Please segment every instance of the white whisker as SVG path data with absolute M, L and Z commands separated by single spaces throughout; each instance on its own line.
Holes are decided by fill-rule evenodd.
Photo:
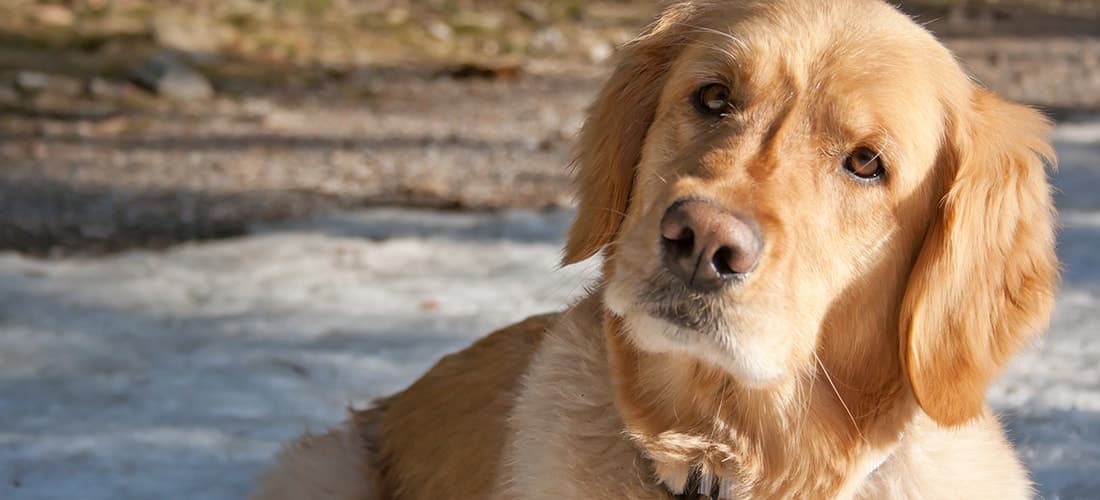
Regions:
M 863 441 L 867 443 L 867 440 L 861 431 L 853 415 L 845 401 L 843 399 L 831 377 L 817 353 L 815 351 L 814 357 L 818 365 L 821 369 L 832 389 L 848 416 L 856 432 Z

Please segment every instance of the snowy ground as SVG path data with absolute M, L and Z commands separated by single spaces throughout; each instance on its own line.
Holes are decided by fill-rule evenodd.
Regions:
M 565 212 L 462 215 L 395 210 L 339 215 L 263 228 L 244 238 L 183 246 L 164 252 L 134 252 L 106 258 L 41 261 L 0 253 L 0 498 L 108 500 L 181 499 L 228 499 L 245 497 L 253 478 L 282 442 L 306 429 L 318 429 L 338 421 L 345 403 L 360 403 L 405 386 L 443 353 L 459 348 L 491 329 L 533 313 L 559 308 L 582 291 L 593 265 L 555 270 L 560 238 L 570 215 Z M 1100 233 L 1100 123 L 1061 127 L 1056 134 L 1063 167 L 1055 178 L 1063 225 L 1059 248 L 1067 271 L 1050 335 L 1016 362 L 990 397 L 1003 414 L 1046 499 L 1100 498 Z

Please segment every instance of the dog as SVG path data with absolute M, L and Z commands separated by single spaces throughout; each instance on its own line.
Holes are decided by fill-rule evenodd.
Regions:
M 621 48 L 615 69 L 596 99 L 579 134 L 575 163 L 578 209 L 563 252 L 565 265 L 603 254 L 601 279 L 588 295 L 564 312 L 526 319 L 445 358 L 407 389 L 354 412 L 346 424 L 325 434 L 306 436 L 288 446 L 260 480 L 254 499 L 557 499 L 570 498 L 861 499 L 1030 498 L 1032 484 L 984 398 L 985 389 L 1014 355 L 1047 327 L 1058 276 L 1048 169 L 1055 166 L 1047 119 L 1032 109 L 1009 102 L 972 82 L 935 37 L 892 7 L 876 0 L 810 0 L 738 1 L 698 0 L 670 5 L 639 37 Z

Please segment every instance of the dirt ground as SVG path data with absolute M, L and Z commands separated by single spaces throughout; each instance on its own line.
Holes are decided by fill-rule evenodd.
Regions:
M 550 208 L 569 204 L 568 151 L 585 106 L 604 77 L 615 46 L 627 40 L 656 11 L 655 3 L 634 1 L 573 2 L 296 0 L 270 3 L 282 7 L 246 9 L 244 3 L 80 0 L 65 2 L 11 0 L 0 13 L 0 247 L 46 256 L 92 253 L 241 234 L 251 224 L 349 208 L 392 205 L 463 209 Z M 1100 2 L 1081 0 L 1013 3 L 903 2 L 901 7 L 941 36 L 980 81 L 1009 97 L 1039 106 L 1062 121 L 1100 109 Z M 135 86 L 134 69 L 152 55 L 169 53 L 211 83 L 213 97 L 172 99 Z

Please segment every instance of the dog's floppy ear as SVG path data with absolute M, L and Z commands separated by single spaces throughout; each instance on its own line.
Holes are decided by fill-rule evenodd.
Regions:
M 941 425 L 955 425 L 968 421 L 982 411 L 986 387 L 999 373 L 1011 356 L 1047 325 L 1059 270 L 1054 250 L 1054 211 L 1044 165 L 1054 161 L 1054 151 L 1046 139 L 1050 123 L 1034 110 L 1002 100 L 985 90 L 976 90 L 967 108 L 957 113 L 945 145 L 946 194 L 938 208 L 912 272 L 901 310 L 901 353 L 912 389 L 922 409 Z
M 694 7 L 687 3 L 671 5 L 644 33 L 621 48 L 616 68 L 589 109 L 587 118 L 580 132 L 573 165 L 575 186 L 577 190 L 577 216 L 569 232 L 562 262 L 567 265 L 583 260 L 597 253 L 614 238 L 625 215 L 632 188 L 635 167 L 639 161 L 646 135 L 653 121 L 668 66 L 680 51 L 685 25 Z

